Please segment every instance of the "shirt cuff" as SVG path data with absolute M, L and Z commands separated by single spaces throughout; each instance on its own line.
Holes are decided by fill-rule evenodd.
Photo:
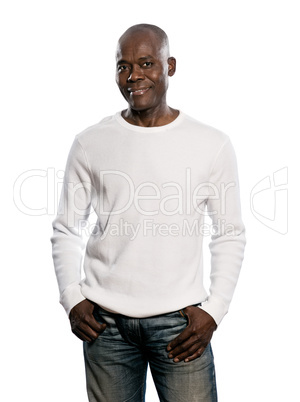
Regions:
M 61 295 L 60 300 L 60 302 L 64 308 L 68 316 L 69 316 L 71 309 L 76 305 L 82 301 L 86 299 L 82 294 L 81 292 L 81 288 L 80 284 L 72 284 L 67 287 Z
M 229 309 L 225 306 L 223 302 L 217 299 L 210 296 L 207 300 L 207 301 L 202 303 L 202 305 L 198 307 L 200 308 L 208 313 L 214 320 L 218 326 L 221 322 L 224 317 L 227 313 Z

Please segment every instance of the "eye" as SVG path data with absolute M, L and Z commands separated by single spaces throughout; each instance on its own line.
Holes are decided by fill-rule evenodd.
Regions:
M 128 68 L 129 67 L 125 65 L 121 65 L 119 66 L 118 67 L 118 72 L 126 71 Z
M 153 63 L 148 61 L 144 63 L 143 66 L 144 67 L 150 67 L 154 64 Z

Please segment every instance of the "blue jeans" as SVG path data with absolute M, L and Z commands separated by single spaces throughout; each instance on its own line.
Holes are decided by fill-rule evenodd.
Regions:
M 147 365 L 149 365 L 160 401 L 165 402 L 217 402 L 217 396 L 214 361 L 210 343 L 206 348 L 202 356 L 188 363 L 183 362 L 175 363 L 169 358 L 166 349 L 168 343 L 183 331 L 187 324 L 187 318 L 182 310 L 162 315 L 139 319 L 110 313 L 99 307 L 95 307 L 94 316 L 98 322 L 108 324 L 105 330 L 95 341 L 90 343 L 84 342 L 84 352 L 88 398 L 90 402 L 143 402 L 145 398 Z

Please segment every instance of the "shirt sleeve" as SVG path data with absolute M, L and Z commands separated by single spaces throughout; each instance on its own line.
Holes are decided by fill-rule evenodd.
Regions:
M 241 213 L 240 196 L 237 164 L 235 153 L 233 147 L 229 138 L 227 138 L 217 155 L 214 165 L 211 172 L 209 186 L 209 194 L 207 204 L 207 210 L 212 222 L 212 234 L 209 246 L 211 254 L 211 284 L 208 298 L 201 308 L 211 315 L 218 326 L 227 313 L 229 308 L 238 279 L 244 255 L 244 250 L 246 242 L 244 225 L 242 221 Z
M 71 148 L 68 158 L 65 171 L 64 181 L 59 204 L 57 216 L 53 222 L 53 236 L 51 237 L 54 266 L 60 294 L 60 302 L 65 309 L 68 315 L 73 307 L 80 302 L 85 299 L 81 292 L 81 271 L 83 252 L 85 245 L 83 238 L 81 229 L 89 216 L 91 207 L 92 191 L 92 184 L 91 175 L 83 148 L 76 137 Z

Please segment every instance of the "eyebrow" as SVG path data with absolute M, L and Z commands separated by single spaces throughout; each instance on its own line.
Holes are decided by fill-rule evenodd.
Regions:
M 141 57 L 138 59 L 140 60 L 153 59 L 153 56 L 149 55 Z
M 138 59 L 140 61 L 146 60 L 149 59 L 154 59 L 154 57 L 150 55 L 146 55 L 148 56 L 143 56 Z M 123 59 L 117 61 L 117 65 L 124 64 L 130 64 L 129 62 Z

